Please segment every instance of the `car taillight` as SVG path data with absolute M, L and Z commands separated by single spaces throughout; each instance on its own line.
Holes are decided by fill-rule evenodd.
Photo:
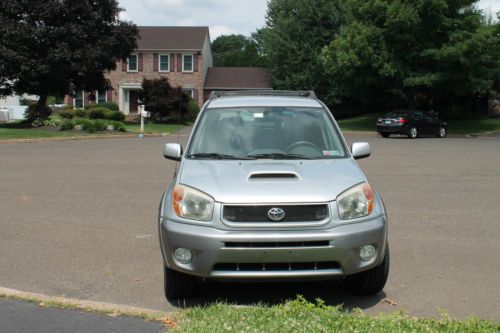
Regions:
M 403 118 L 399 118 L 398 121 L 398 123 L 406 123 L 410 121 L 408 120 Z
M 382 118 L 378 118 L 377 121 L 378 123 L 382 122 Z

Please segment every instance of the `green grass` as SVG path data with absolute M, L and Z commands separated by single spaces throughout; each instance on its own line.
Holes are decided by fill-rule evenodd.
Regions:
M 0 140 L 17 139 L 38 139 L 45 138 L 68 137 L 83 136 L 90 135 L 87 132 L 63 131 L 34 128 L 28 128 L 21 122 L 15 122 L 13 123 L 8 123 L 0 124 Z M 185 125 L 167 124 L 158 124 L 152 123 L 145 125 L 145 133 L 171 133 L 183 127 Z M 136 123 L 126 123 L 125 125 L 127 132 L 134 133 L 140 133 L 140 125 Z M 108 135 L 113 134 L 118 135 L 127 133 L 117 132 L 104 132 L 100 133 L 94 133 L 91 135 L 97 135 L 104 134 Z
M 443 315 L 441 319 L 419 319 L 410 317 L 401 312 L 389 314 L 381 314 L 375 317 L 363 314 L 361 310 L 354 310 L 350 313 L 342 311 L 340 307 L 326 306 L 320 300 L 315 304 L 310 303 L 299 296 L 296 300 L 270 307 L 261 306 L 243 307 L 232 306 L 225 304 L 215 304 L 205 308 L 200 307 L 188 309 L 181 313 L 177 327 L 171 332 L 303 332 L 369 332 L 373 333 L 410 332 L 468 332 L 472 333 L 499 332 L 500 326 L 491 322 L 474 318 L 461 321 L 453 320 Z
M 145 133 L 171 133 L 183 127 L 184 127 L 184 125 L 172 124 L 165 124 L 149 123 L 144 126 Z M 135 133 L 140 133 L 140 124 L 134 123 L 126 123 L 125 126 L 128 132 L 129 131 Z
M 450 134 L 464 134 L 481 133 L 495 131 L 500 131 L 500 119 L 487 118 L 483 118 L 471 119 L 447 120 L 448 124 L 448 130 Z M 339 120 L 338 123 L 342 131 L 376 131 L 376 123 L 378 115 L 376 114 L 369 114 L 352 118 Z

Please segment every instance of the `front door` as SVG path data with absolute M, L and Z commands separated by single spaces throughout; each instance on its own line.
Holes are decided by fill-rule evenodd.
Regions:
M 138 111 L 138 104 L 139 92 L 137 91 L 130 90 L 129 93 L 129 113 L 137 113 Z

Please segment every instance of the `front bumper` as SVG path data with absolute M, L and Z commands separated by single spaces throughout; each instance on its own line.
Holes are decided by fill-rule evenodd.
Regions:
M 385 214 L 371 220 L 357 223 L 341 224 L 329 229 L 268 231 L 264 230 L 246 231 L 223 230 L 208 226 L 201 226 L 176 222 L 161 218 L 160 223 L 160 241 L 165 265 L 172 269 L 189 274 L 207 278 L 232 280 L 245 279 L 277 279 L 284 278 L 297 279 L 320 278 L 350 275 L 373 267 L 381 263 L 384 256 L 387 237 L 387 223 Z M 180 247 L 192 249 L 193 259 L 189 264 L 182 264 L 176 261 L 173 256 L 175 250 Z M 369 244 L 375 246 L 377 253 L 376 257 L 366 263 L 359 258 L 360 247 Z M 283 247 L 254 246 L 255 244 L 271 242 L 278 243 L 287 242 Z M 314 267 L 302 265 L 304 263 L 312 263 Z M 339 265 L 321 265 L 334 262 Z M 266 264 L 274 269 L 267 271 Z M 240 242 L 241 246 L 233 246 Z

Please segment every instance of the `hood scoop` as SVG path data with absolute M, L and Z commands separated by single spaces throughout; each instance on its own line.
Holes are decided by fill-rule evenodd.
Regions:
M 299 178 L 298 174 L 297 174 L 293 172 L 255 172 L 250 174 L 248 179 L 251 181 L 262 180 L 298 180 Z

